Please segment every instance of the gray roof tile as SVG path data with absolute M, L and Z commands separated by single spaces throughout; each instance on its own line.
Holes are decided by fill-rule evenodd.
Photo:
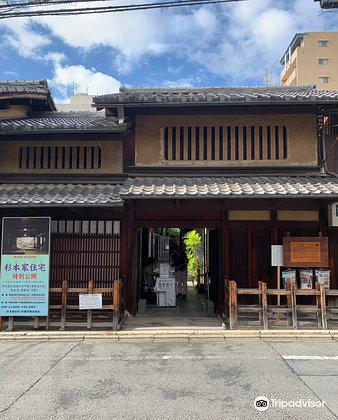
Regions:
M 123 104 L 127 105 L 146 104 L 163 105 L 167 104 L 171 105 L 188 103 L 199 104 L 223 105 L 240 104 L 291 103 L 338 103 L 338 91 L 324 90 L 317 90 L 311 86 L 284 86 L 268 87 L 220 87 L 198 88 L 163 88 L 159 89 L 145 88 L 121 88 L 120 92 L 116 94 L 103 95 L 94 97 L 94 102 L 97 106 L 104 105 L 114 105 Z
M 169 197 L 176 198 L 211 197 L 217 197 L 221 198 L 226 197 L 305 197 L 338 197 L 338 178 L 334 177 L 314 177 L 309 176 L 305 177 L 230 177 L 214 178 L 210 177 L 198 178 L 130 178 L 124 182 L 120 189 L 120 194 L 121 198 L 165 198 Z
M 40 80 L 38 81 L 0 81 L 0 96 L 6 96 L 9 94 L 37 94 L 50 95 L 50 91 L 46 80 Z
M 259 198 L 286 197 L 338 198 L 338 177 L 309 177 L 263 177 L 181 178 L 129 178 L 120 185 L 102 184 L 0 184 L 0 207 L 85 206 L 101 206 L 122 205 L 124 199 L 169 198 L 185 199 L 190 198 Z
M 46 131 L 65 130 L 69 131 L 73 130 L 94 131 L 106 131 L 123 132 L 126 128 L 126 124 L 118 124 L 115 118 L 102 115 L 97 115 L 91 112 L 43 112 L 39 113 L 35 113 L 29 116 L 23 118 L 19 118 L 0 120 L 0 134 L 4 134 L 8 132 L 17 131 Z
M 118 205 L 123 203 L 119 196 L 117 185 L 101 184 L 97 185 L 89 184 L 0 184 L 0 206 L 5 207 L 22 207 L 35 206 L 39 207 L 50 206 L 95 206 Z

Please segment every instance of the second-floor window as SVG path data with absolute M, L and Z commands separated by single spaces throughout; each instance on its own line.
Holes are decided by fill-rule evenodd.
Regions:
M 321 65 L 327 65 L 329 63 L 329 59 L 325 58 L 318 58 L 318 64 Z
M 101 166 L 101 147 L 94 145 L 85 146 L 81 145 L 60 145 L 54 146 L 36 145 L 27 145 L 19 148 L 18 165 L 19 169 L 34 170 L 74 170 L 99 169 Z
M 330 41 L 326 40 L 318 40 L 318 46 L 321 47 L 326 47 L 328 46 L 328 42 Z
M 260 126 L 178 126 L 165 127 L 164 132 L 164 159 L 170 161 L 180 161 L 184 160 L 193 161 L 229 161 L 252 160 L 276 160 L 287 159 L 288 155 L 288 138 L 287 127 L 275 125 L 262 125 Z

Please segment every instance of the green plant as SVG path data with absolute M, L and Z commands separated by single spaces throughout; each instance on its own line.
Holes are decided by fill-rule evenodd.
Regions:
M 180 233 L 180 229 L 178 228 L 167 228 L 166 231 L 167 235 L 171 237 L 179 237 Z
M 188 261 L 188 273 L 192 276 L 196 277 L 198 273 L 199 261 L 198 251 L 202 246 L 202 240 L 200 234 L 196 230 L 192 230 L 185 235 L 183 239 L 185 244 Z

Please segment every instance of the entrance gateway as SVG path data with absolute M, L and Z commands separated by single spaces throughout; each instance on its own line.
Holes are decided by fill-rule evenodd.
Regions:
M 284 200 L 277 209 L 268 200 L 220 200 L 207 198 L 198 200 L 189 199 L 185 200 L 135 200 L 127 202 L 123 209 L 115 210 L 115 220 L 77 220 L 67 219 L 67 211 L 63 210 L 64 220 L 56 220 L 58 215 L 49 209 L 48 213 L 52 215 L 51 251 L 50 314 L 51 325 L 60 319 L 59 311 L 55 314 L 57 307 L 61 310 L 62 284 L 65 278 L 68 282 L 67 301 L 67 328 L 71 328 L 78 315 L 73 318 L 72 307 L 76 306 L 79 293 L 103 293 L 103 305 L 109 310 L 98 314 L 93 311 L 92 316 L 100 315 L 97 319 L 102 328 L 111 328 L 108 311 L 113 309 L 113 290 L 115 281 L 120 278 L 124 282 L 121 294 L 123 308 L 132 315 L 137 315 L 141 260 L 149 250 L 149 234 L 153 235 L 165 226 L 171 228 L 179 226 L 182 231 L 197 230 L 206 230 L 208 238 L 208 272 L 210 280 L 209 298 L 213 302 L 215 310 L 214 315 L 227 314 L 226 290 L 224 288 L 224 279 L 234 280 L 239 288 L 256 289 L 259 282 L 267 283 L 269 289 L 277 289 L 277 280 L 275 270 L 271 265 L 271 244 L 282 244 L 285 237 L 319 237 L 328 237 L 329 249 L 330 288 L 333 293 L 336 287 L 335 267 L 332 263 L 332 257 L 337 250 L 337 234 L 335 229 L 321 224 L 320 220 L 303 220 L 320 213 L 309 209 L 317 204 L 310 200 L 301 200 L 290 217 L 290 210 L 283 210 L 295 204 L 292 200 Z M 105 217 L 113 215 L 111 209 L 102 209 L 94 212 Z M 94 279 L 93 291 L 89 291 L 88 283 Z M 246 303 L 255 303 L 252 298 L 247 298 Z M 129 325 L 133 326 L 134 318 Z M 86 318 L 87 312 L 82 313 Z M 184 318 L 184 306 L 182 312 Z

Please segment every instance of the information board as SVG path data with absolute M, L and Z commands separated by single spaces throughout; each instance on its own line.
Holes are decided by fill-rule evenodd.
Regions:
M 271 266 L 282 267 L 283 265 L 283 246 L 281 245 L 271 245 Z
M 287 267 L 314 267 L 312 268 L 328 267 L 329 263 L 328 246 L 328 238 L 324 237 L 285 237 L 283 240 L 283 248 L 284 266 Z
M 96 293 L 92 294 L 80 294 L 79 297 L 79 309 L 81 310 L 96 309 L 101 309 L 102 307 L 102 294 L 100 293 Z
M 50 243 L 50 229 L 51 219 L 48 217 L 30 217 L 26 218 L 4 217 L 2 225 L 1 266 L 0 285 L 0 316 L 48 316 L 49 294 Z

